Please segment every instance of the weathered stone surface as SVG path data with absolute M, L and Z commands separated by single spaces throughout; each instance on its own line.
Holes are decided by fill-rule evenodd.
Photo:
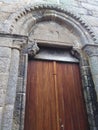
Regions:
M 98 128 L 98 113 L 95 117 L 96 121 L 96 124 Z
M 91 70 L 93 75 L 98 75 L 98 56 L 92 56 L 94 57 L 90 57 L 90 62 Z
M 0 56 L 0 73 L 8 73 L 10 68 L 10 59 L 8 58 L 1 58 Z
M 2 8 L 0 8 L 0 11 L 3 12 L 10 12 L 11 13 L 15 11 L 16 8 L 17 10 L 17 3 L 16 6 L 14 6 L 10 4 L 2 4 Z
M 9 78 L 7 90 L 6 103 L 7 104 L 14 104 L 15 100 L 16 90 L 17 83 L 18 75 L 19 59 L 19 51 L 15 49 L 13 49 L 12 54 L 13 56 L 11 60 L 11 65 L 10 69 Z
M 12 105 L 7 105 L 4 107 L 4 111 L 2 125 L 2 130 L 11 130 L 12 126 L 12 122 L 13 112 L 14 106 Z
M 16 94 L 16 98 L 15 107 L 18 112 L 21 108 L 22 110 L 22 98 L 23 94 L 22 93 L 18 93 Z
M 92 56 L 94 57 L 90 57 L 90 63 L 92 75 L 93 80 L 95 88 L 95 89 L 97 96 L 97 102 L 98 100 L 98 57 L 96 56 Z
M 23 93 L 17 93 L 16 98 L 15 106 L 14 115 L 13 126 L 12 130 L 16 130 L 16 128 L 19 129 L 17 128 L 21 128 L 21 130 L 22 130 L 22 129 L 24 126 L 24 121 L 25 107 L 25 94 Z
M 25 93 L 17 93 L 16 95 L 15 108 L 16 111 L 23 110 L 25 109 Z
M 17 86 L 17 92 L 23 92 L 23 77 L 18 77 Z
M 98 33 L 98 27 L 93 27 L 93 29 L 96 33 L 97 35 Z
M 5 12 L 0 11 L 0 23 L 5 21 L 8 17 L 10 14 L 11 13 Z M 1 4 L 0 7 L 2 6 Z
M 11 49 L 6 47 L 0 47 L 0 57 L 7 58 L 11 58 Z
M 34 57 L 39 51 L 40 49 L 37 44 L 36 42 L 32 41 L 30 41 L 30 43 L 27 48 L 28 49 L 26 49 L 28 54 L 30 57 Z
M 90 11 L 92 12 L 92 16 L 97 17 L 98 17 L 98 11 Z
M 88 76 L 89 74 L 89 68 L 90 70 L 89 66 L 82 66 L 81 69 L 82 73 L 81 71 L 82 74 L 80 75 L 84 76 Z
M 3 47 L 1 46 L 6 47 L 12 47 L 13 39 L 11 38 L 4 37 L 0 37 L 0 46 Z
M 20 123 L 17 122 L 19 122 L 19 118 L 16 117 L 16 115 L 14 115 L 13 123 L 12 128 L 12 130 L 19 130 L 20 126 Z M 19 112 L 20 114 L 20 111 Z
M 94 82 L 98 88 L 98 73 L 97 75 L 93 75 L 93 78 L 96 80 Z
M 60 42 L 67 44 L 71 44 L 71 45 L 77 42 L 80 43 L 80 40 L 78 36 L 78 39 L 76 35 L 77 35 L 74 29 L 75 28 L 70 28 L 70 26 L 66 25 L 67 26 L 61 25 L 57 24 L 59 23 L 51 22 L 45 22 L 37 24 L 33 27 L 35 29 L 30 33 L 30 37 L 29 38 L 32 42 L 34 38 L 36 41 L 39 40 L 45 42 L 49 41 L 52 42 L 54 41 L 54 43 L 57 43 L 57 41 Z
M 7 73 L 3 74 L 5 73 L 0 73 L 0 89 L 3 89 L 1 88 L 5 89 L 7 86 L 8 78 L 9 74 L 8 73 L 6 74 Z
M 5 89 L 0 89 L 0 106 L 1 108 L 4 104 L 5 99 L 6 91 Z
M 98 27 L 93 27 L 93 29 L 96 35 L 97 41 L 98 44 Z
M 95 10 L 95 11 L 98 11 L 98 2 L 96 4 L 94 4 L 94 1 L 93 2 L 91 1 L 92 3 L 89 2 L 88 3 L 84 3 L 83 2 L 81 3 L 82 7 L 84 7 L 85 9 L 88 9 L 88 10 Z M 93 3 L 93 4 L 92 3 Z
M 98 18 L 96 17 L 85 15 L 84 16 L 83 14 L 82 19 L 87 22 L 90 26 L 94 26 L 98 27 Z
M 74 1 L 72 0 L 57 0 L 61 3 L 59 4 L 64 4 L 65 6 L 68 5 L 75 4 L 73 5 L 78 5 L 77 2 L 77 1 L 72 2 Z M 50 0 L 46 0 L 48 1 Z
M 72 11 L 73 9 L 74 13 L 82 15 L 84 14 L 84 15 L 88 13 L 88 11 L 86 9 L 78 7 L 72 6 Z
M 90 130 L 98 130 L 98 128 L 94 127 L 95 126 L 90 126 Z
M 88 56 L 89 56 L 91 61 L 93 61 L 93 57 L 95 60 L 98 56 L 98 45 L 96 44 L 88 44 L 84 46 L 83 49 Z M 91 57 L 92 57 L 92 58 L 91 59 Z
M 3 109 L 4 108 L 0 107 L 0 130 L 1 130 L 2 119 Z
M 97 96 L 97 101 L 98 99 L 98 75 L 92 75 L 92 76 L 94 80 L 95 88 Z
M 98 0 L 93 0 L 89 1 L 91 0 L 86 0 L 87 4 L 88 3 L 92 5 L 98 5 Z M 81 0 L 81 1 L 82 1 L 83 0 Z M 85 1 L 85 0 L 84 0 L 84 1 Z

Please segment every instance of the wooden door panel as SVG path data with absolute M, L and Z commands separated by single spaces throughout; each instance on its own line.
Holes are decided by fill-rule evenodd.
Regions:
M 27 104 L 26 109 L 25 130 L 57 130 L 57 120 L 56 106 L 55 93 L 53 71 L 53 66 L 52 62 L 44 61 L 43 62 L 37 61 L 32 61 L 34 62 L 30 62 L 28 68 L 29 68 L 28 73 L 27 91 Z
M 57 63 L 57 85 L 58 89 L 59 111 L 60 125 L 63 125 L 64 127 L 63 129 L 61 126 L 61 130 L 88 130 L 88 126 L 86 110 L 83 96 L 80 77 L 79 70 L 79 68 L 77 64 L 69 64 Z
M 89 130 L 88 126 L 87 117 L 84 100 L 83 96 L 81 83 L 79 69 L 78 64 L 73 64 L 60 62 L 42 61 L 29 61 L 28 68 L 27 90 L 26 103 L 25 127 L 25 130 Z

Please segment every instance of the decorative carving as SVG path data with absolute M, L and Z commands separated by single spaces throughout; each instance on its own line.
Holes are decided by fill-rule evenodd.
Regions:
M 20 19 L 29 13 L 32 13 L 34 11 L 39 11 L 37 10 L 43 11 L 44 9 L 47 10 L 53 10 L 66 14 L 67 16 L 72 18 L 76 21 L 84 28 L 85 28 L 85 29 L 91 37 L 93 40 L 94 41 L 96 42 L 96 38 L 94 33 L 88 25 L 78 16 L 74 14 L 73 13 L 73 12 L 66 10 L 61 7 L 57 5 L 49 4 L 39 4 L 37 5 L 30 5 L 28 8 L 28 6 L 22 9 L 17 12 L 12 14 L 9 18 L 10 19 L 6 20 L 4 24 L 5 24 L 5 27 L 8 26 L 8 32 L 12 33 L 14 28 L 16 24 L 17 21 L 18 23 L 19 19 Z
M 29 43 L 25 50 L 25 53 L 29 53 L 27 54 L 31 57 L 33 57 L 39 52 L 39 48 L 36 42 L 34 41 L 29 41 Z
M 79 61 L 81 57 L 81 56 L 79 51 L 74 48 L 72 48 L 71 51 L 71 55 L 78 59 Z
M 88 56 L 98 56 L 98 45 L 92 45 L 88 44 L 90 45 L 85 45 L 82 49 L 86 52 Z

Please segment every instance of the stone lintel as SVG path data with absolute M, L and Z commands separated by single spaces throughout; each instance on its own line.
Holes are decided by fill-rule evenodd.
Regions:
M 82 49 L 83 50 L 86 52 L 89 57 L 96 56 L 98 56 L 98 45 L 96 44 L 87 44 L 83 46 Z

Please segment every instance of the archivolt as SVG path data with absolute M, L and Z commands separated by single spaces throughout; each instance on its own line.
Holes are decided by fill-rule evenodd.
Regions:
M 76 29 L 77 32 L 81 34 L 83 40 L 84 38 L 85 42 L 85 45 L 88 40 L 89 44 L 91 44 L 95 42 L 96 44 L 96 39 L 94 34 L 90 27 L 78 16 L 75 15 L 71 12 L 67 10 L 63 9 L 63 8 L 56 5 L 46 4 L 41 4 L 43 5 L 39 4 L 41 5 L 34 5 L 27 7 L 25 7 L 17 12 L 12 14 L 9 18 L 9 19 L 5 21 L 4 26 L 6 27 L 4 31 L 9 32 L 7 33 L 23 34 L 19 32 L 21 31 L 21 29 L 20 25 L 19 25 L 20 23 L 22 27 L 22 31 L 24 28 L 24 32 L 28 28 L 29 22 L 31 25 L 30 27 L 35 24 L 39 22 L 47 21 L 52 20 L 50 21 L 61 22 L 61 20 L 64 24 L 64 22 L 68 24 Z M 18 27 L 18 31 L 17 29 Z

